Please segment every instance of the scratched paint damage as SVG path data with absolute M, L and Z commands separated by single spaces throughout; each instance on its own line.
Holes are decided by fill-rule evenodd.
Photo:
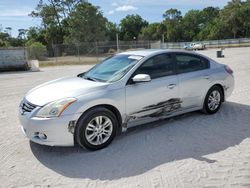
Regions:
M 137 111 L 127 116 L 125 121 L 128 123 L 130 120 L 135 119 L 144 118 L 148 117 L 155 118 L 169 115 L 174 112 L 181 108 L 181 103 L 182 103 L 181 99 L 177 98 L 172 98 L 172 99 L 165 101 L 160 102 L 156 104 L 147 106 L 142 109 L 143 110 Z

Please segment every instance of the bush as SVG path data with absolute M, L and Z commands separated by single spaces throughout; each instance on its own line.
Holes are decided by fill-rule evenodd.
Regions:
M 29 41 L 26 43 L 28 55 L 29 60 L 30 59 L 34 59 L 43 60 L 45 59 L 47 50 L 46 49 L 46 45 L 45 47 L 42 43 L 38 42 Z

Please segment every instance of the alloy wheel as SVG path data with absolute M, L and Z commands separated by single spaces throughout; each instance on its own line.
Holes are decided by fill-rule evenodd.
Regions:
M 85 131 L 85 136 L 88 142 L 93 145 L 100 145 L 106 142 L 110 137 L 112 133 L 113 129 L 113 125 L 111 120 L 106 116 L 96 116 L 98 117 L 94 117 L 88 124 Z
M 216 90 L 214 90 L 214 92 L 213 90 L 209 96 L 208 101 L 208 108 L 212 111 L 216 110 L 219 106 L 220 105 L 221 97 L 220 92 Z

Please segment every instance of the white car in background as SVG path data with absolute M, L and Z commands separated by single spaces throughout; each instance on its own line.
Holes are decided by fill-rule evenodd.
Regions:
M 38 86 L 27 93 L 20 104 L 19 111 L 19 117 L 22 127 L 23 132 L 30 140 L 39 144 L 54 146 L 72 146 L 76 143 L 83 147 L 91 150 L 95 150 L 103 148 L 110 144 L 114 137 L 131 126 L 166 118 L 193 111 L 200 110 L 207 114 L 214 114 L 219 110 L 222 103 L 232 93 L 234 86 L 234 82 L 233 71 L 226 65 L 220 64 L 205 56 L 190 52 L 173 50 L 143 50 L 120 53 L 109 58 L 98 64 L 88 71 L 77 76 L 58 79 Z
M 184 48 L 186 50 L 204 50 L 205 49 L 205 45 L 201 43 L 192 43 L 188 45 L 185 45 Z

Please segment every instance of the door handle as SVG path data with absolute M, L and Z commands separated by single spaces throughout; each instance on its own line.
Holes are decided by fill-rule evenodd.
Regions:
M 204 79 L 210 79 L 210 77 L 211 76 L 208 75 L 204 76 Z
M 167 86 L 169 89 L 173 89 L 176 85 L 177 84 L 170 84 Z

